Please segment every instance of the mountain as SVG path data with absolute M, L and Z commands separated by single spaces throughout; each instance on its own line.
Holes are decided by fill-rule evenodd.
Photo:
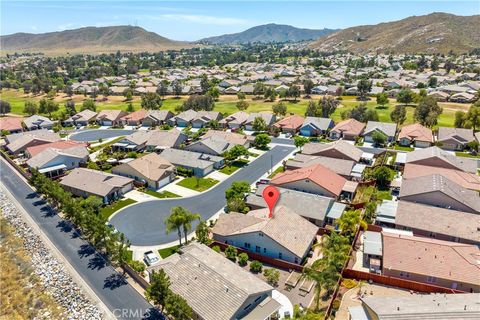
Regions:
M 359 26 L 341 30 L 332 34 L 318 39 L 309 46 L 323 51 L 344 50 L 360 53 L 371 52 L 414 53 L 447 53 L 451 51 L 461 53 L 480 47 L 480 15 L 468 16 L 460 16 L 444 13 L 433 13 L 425 16 L 413 16 L 402 20 L 374 25 Z
M 219 44 L 223 45 L 253 43 L 257 42 L 261 43 L 280 42 L 295 42 L 309 40 L 313 40 L 336 31 L 333 29 L 322 29 L 318 30 L 310 29 L 305 29 L 297 28 L 289 25 L 269 24 L 256 26 L 239 33 L 229 34 L 206 38 L 199 40 L 198 43 L 211 44 Z
M 111 26 L 109 27 L 88 27 L 57 32 L 39 34 L 21 33 L 17 33 L 0 37 L 0 44 L 3 52 L 42 52 L 48 54 L 87 53 L 110 53 L 118 50 L 136 52 L 147 51 L 151 52 L 172 49 L 176 49 L 193 46 L 187 43 L 174 41 L 163 37 L 153 32 L 149 32 L 140 27 L 132 26 Z

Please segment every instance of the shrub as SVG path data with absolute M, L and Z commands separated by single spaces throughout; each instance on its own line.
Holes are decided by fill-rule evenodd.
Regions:
M 225 256 L 229 259 L 233 261 L 236 261 L 237 251 L 238 250 L 234 247 L 229 245 L 225 250 Z
M 135 271 L 136 271 L 141 274 L 145 271 L 145 265 L 144 263 L 140 261 L 133 260 L 128 263 Z
M 262 271 L 263 266 L 262 263 L 256 260 L 253 260 L 250 264 L 250 271 L 254 273 L 258 273 Z
M 357 286 L 357 282 L 353 279 L 343 279 L 341 285 L 348 289 L 349 289 L 353 288 Z
M 182 176 L 189 177 L 193 176 L 193 171 L 192 169 L 188 169 L 183 167 L 177 167 L 177 174 Z
M 220 247 L 217 245 L 215 246 L 214 247 L 213 245 L 212 250 L 218 253 L 222 252 L 221 251 Z
M 274 286 L 276 286 L 278 283 L 280 277 L 280 273 L 278 270 L 274 269 L 265 269 L 264 271 L 264 275 L 266 278 L 268 283 Z
M 247 253 L 240 253 L 238 256 L 238 261 L 241 266 L 245 266 L 247 264 L 248 260 L 248 258 L 249 258 Z
M 341 300 L 337 299 L 335 299 L 332 304 L 332 308 L 335 310 L 338 310 L 341 304 Z

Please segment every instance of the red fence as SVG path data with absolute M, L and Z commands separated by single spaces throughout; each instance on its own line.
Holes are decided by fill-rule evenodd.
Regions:
M 252 252 L 236 247 L 239 254 L 244 253 L 248 254 L 249 258 L 267 264 L 283 269 L 288 270 L 295 270 L 301 272 L 303 271 L 303 266 L 285 261 L 268 257 Z M 209 245 L 211 246 L 209 247 L 218 246 L 223 250 L 230 245 L 222 243 L 215 241 Z
M 398 287 L 419 292 L 430 293 L 466 293 L 463 291 L 457 290 L 418 282 L 414 281 L 381 275 L 376 274 L 357 270 L 349 269 L 344 269 L 342 275 L 343 277 L 347 278 L 351 278 L 359 280 L 370 280 L 374 282 L 391 286 Z

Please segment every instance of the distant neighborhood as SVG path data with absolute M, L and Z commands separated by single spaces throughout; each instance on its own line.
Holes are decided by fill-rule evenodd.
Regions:
M 335 53 L 320 55 L 307 50 L 305 56 L 288 55 L 289 45 L 284 44 L 285 61 L 239 61 L 207 65 L 193 61 L 200 49 L 173 52 L 163 60 L 151 54 L 120 54 L 51 58 L 40 55 L 13 55 L 2 58 L 0 68 L 9 74 L 3 79 L 0 123 L 2 168 L 26 181 L 66 220 L 76 226 L 84 238 L 134 284 L 137 291 L 171 319 L 364 319 L 474 317 L 480 314 L 476 301 L 480 292 L 480 194 L 479 146 L 480 142 L 480 62 L 477 55 L 403 55 Z M 271 215 L 262 193 L 266 187 L 275 187 L 281 195 Z M 37 65 L 47 77 L 37 77 L 28 71 Z M 104 64 L 96 64 L 91 59 L 103 59 Z M 28 75 L 20 79 L 16 72 Z

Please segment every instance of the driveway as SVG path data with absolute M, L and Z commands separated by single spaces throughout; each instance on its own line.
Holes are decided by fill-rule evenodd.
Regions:
M 72 140 L 82 142 L 97 141 L 100 139 L 104 140 L 106 139 L 113 138 L 121 136 L 129 135 L 135 132 L 135 130 L 115 129 L 93 129 L 91 130 L 86 130 L 77 132 L 72 134 L 69 139 Z
M 124 233 L 134 246 L 155 246 L 171 242 L 177 240 L 177 234 L 173 232 L 167 235 L 165 229 L 164 220 L 170 213 L 171 208 L 175 206 L 182 206 L 193 212 L 201 214 L 202 220 L 207 220 L 220 210 L 226 205 L 225 194 L 225 190 L 231 186 L 232 182 L 237 181 L 247 181 L 251 184 L 257 180 L 269 170 L 272 164 L 274 165 L 280 162 L 296 148 L 290 146 L 276 146 L 269 151 L 255 159 L 254 161 L 211 189 L 196 196 L 178 199 L 169 199 L 149 201 L 130 206 L 116 213 L 111 220 L 116 229 Z M 197 223 L 194 223 L 193 228 L 195 228 Z

